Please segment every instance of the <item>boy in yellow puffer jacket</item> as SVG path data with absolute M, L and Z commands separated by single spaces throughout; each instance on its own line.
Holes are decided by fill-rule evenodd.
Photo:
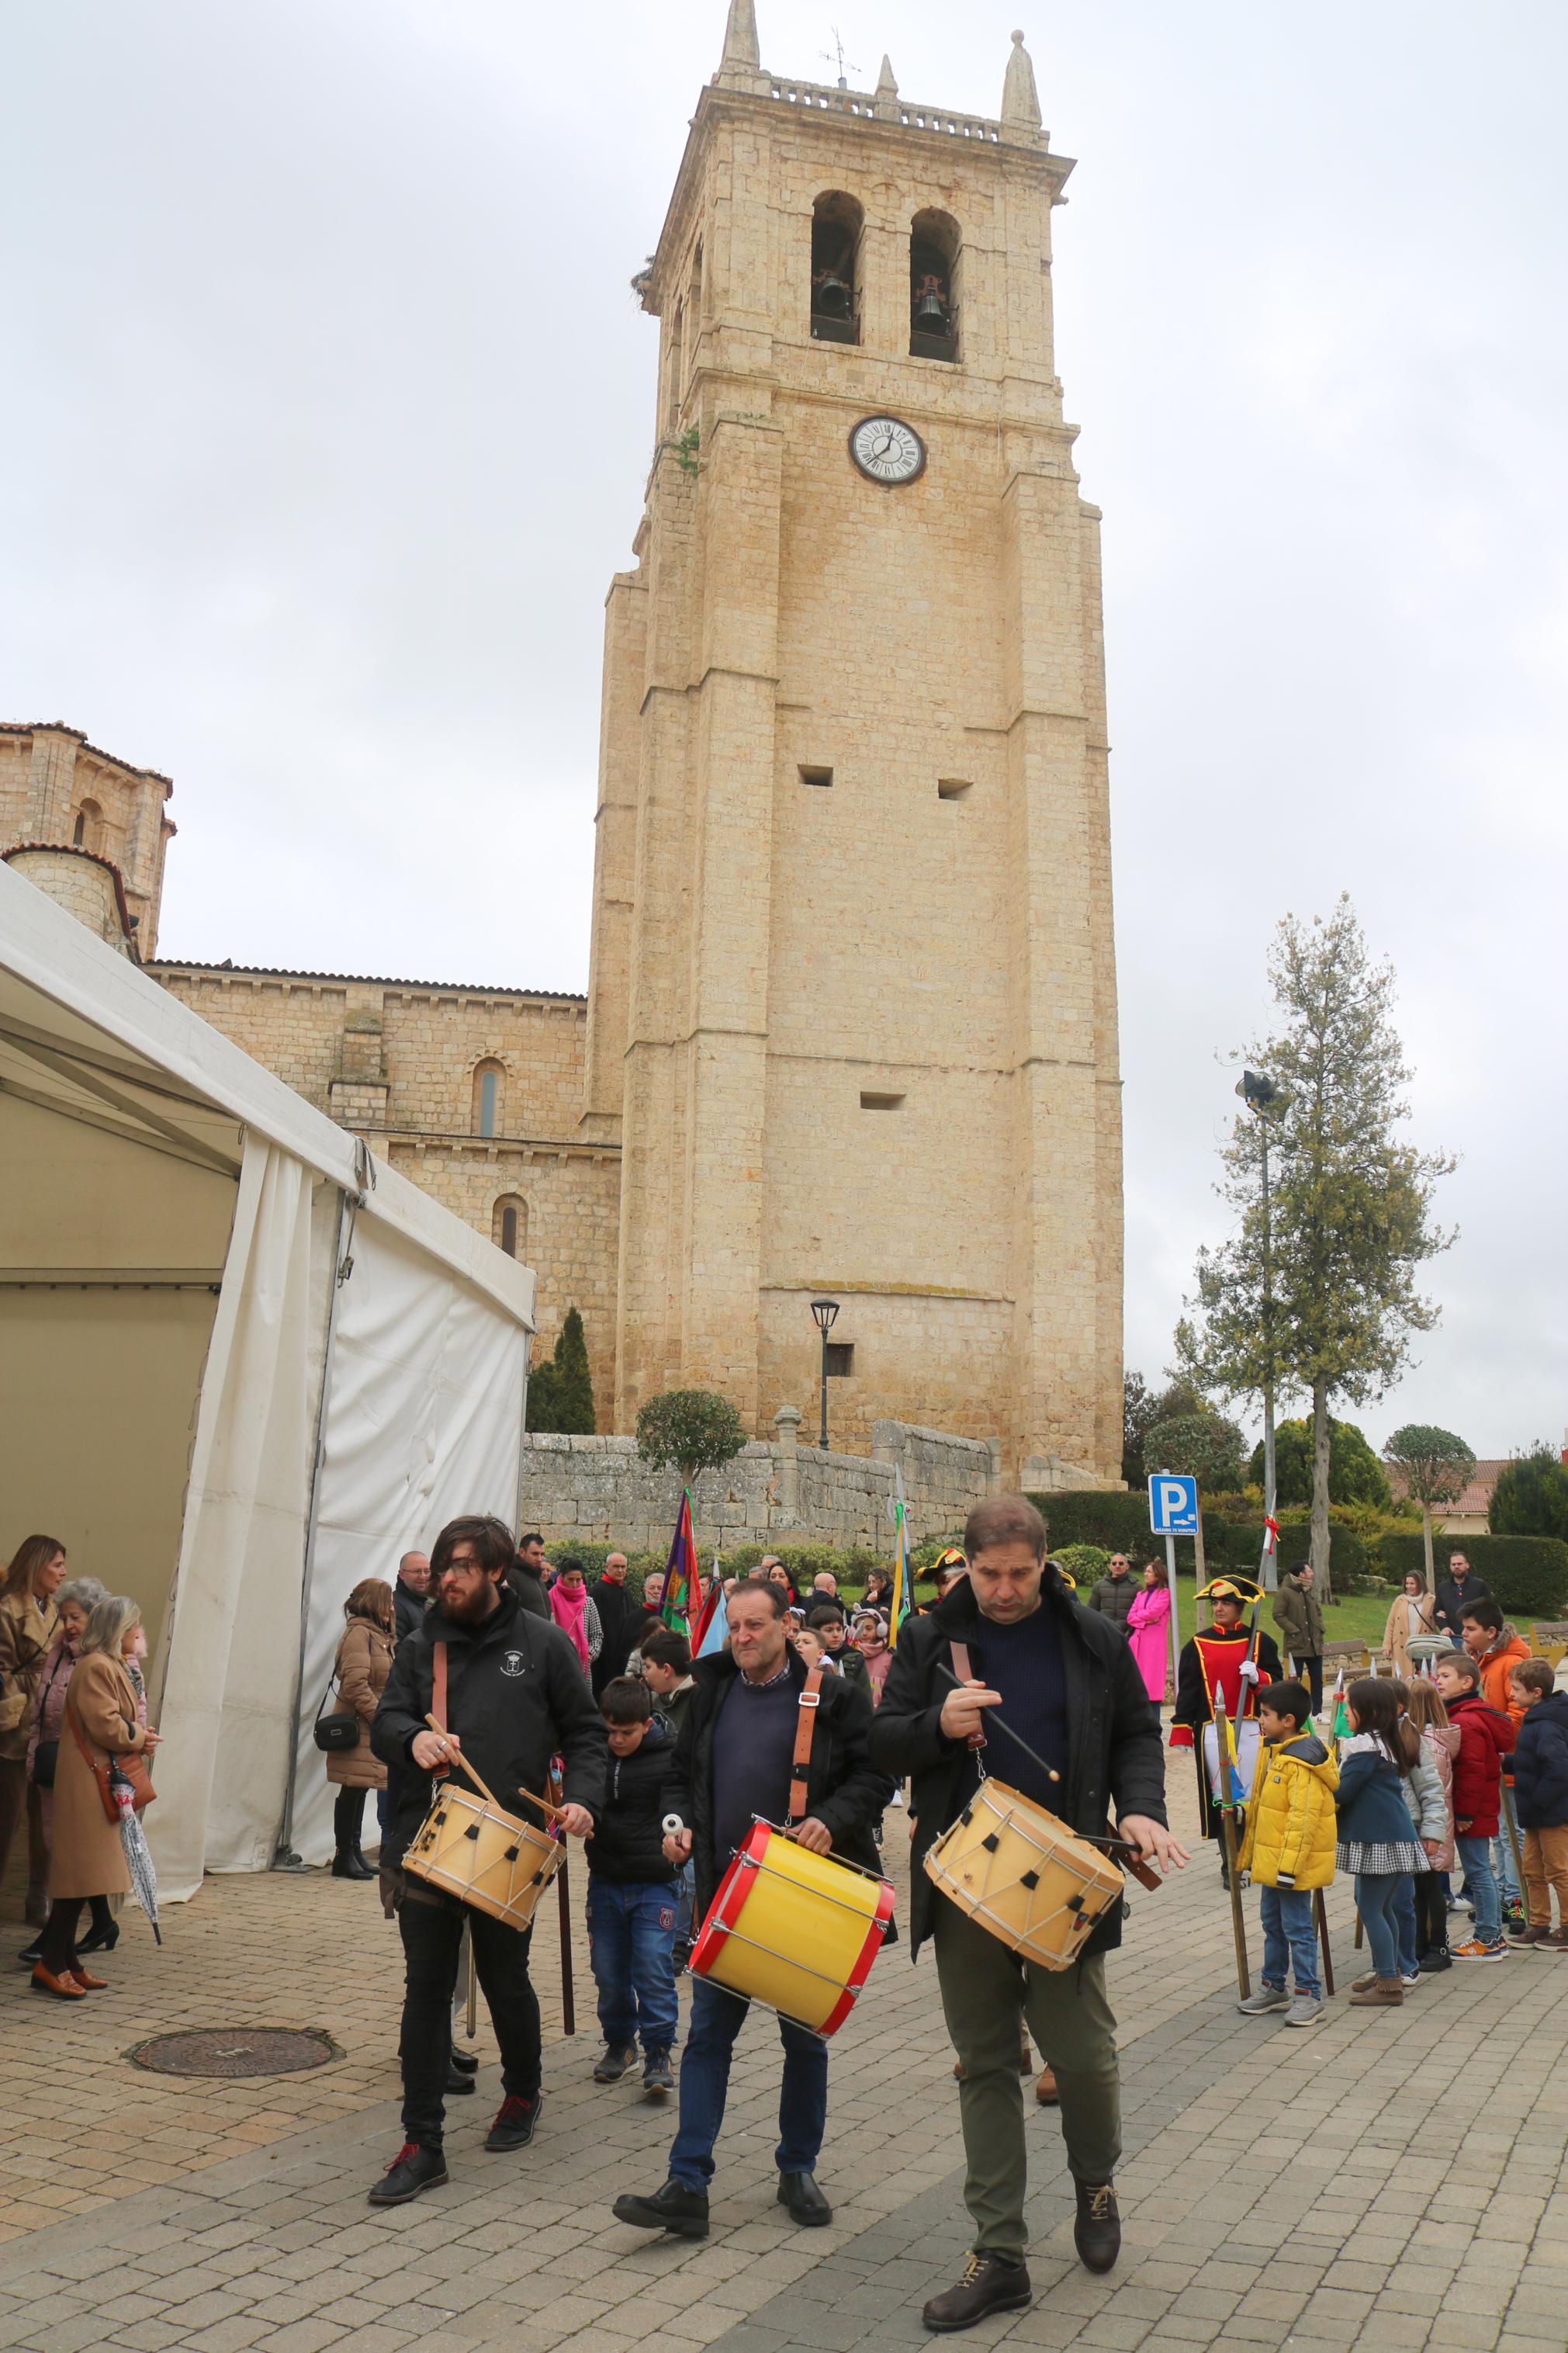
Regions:
M 1240 1866 L 1259 1887 L 1265 1956 L 1259 1989 L 1237 2004 L 1242 2013 L 1256 2016 L 1283 2008 L 1289 2027 L 1310 2027 L 1325 2012 L 1313 1920 L 1313 1892 L 1331 1883 L 1335 1874 L 1337 1764 L 1332 1753 L 1311 1729 L 1310 1697 L 1303 1684 L 1289 1681 L 1267 1685 L 1257 1694 L 1261 1744 L 1253 1795 L 1247 1806 Z M 1285 1980 L 1293 1969 L 1296 1997 L 1291 2000 Z

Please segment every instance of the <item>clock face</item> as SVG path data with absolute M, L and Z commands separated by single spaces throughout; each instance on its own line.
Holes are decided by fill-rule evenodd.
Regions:
M 863 420 L 851 430 L 848 448 L 855 464 L 870 481 L 888 486 L 902 485 L 915 480 L 925 468 L 926 449 L 918 434 L 910 426 L 889 416 L 873 416 Z

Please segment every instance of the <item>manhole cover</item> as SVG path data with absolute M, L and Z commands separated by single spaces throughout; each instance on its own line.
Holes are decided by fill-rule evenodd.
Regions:
M 235 2027 L 156 2036 L 134 2047 L 127 2055 L 142 2068 L 174 2075 L 232 2078 L 285 2073 L 317 2067 L 342 2054 L 328 2034 L 316 2030 L 293 2030 L 265 2027 Z

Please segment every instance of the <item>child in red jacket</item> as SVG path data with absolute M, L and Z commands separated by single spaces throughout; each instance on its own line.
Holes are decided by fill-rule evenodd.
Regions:
M 1515 1747 L 1515 1727 L 1507 1715 L 1488 1707 L 1480 1694 L 1480 1669 L 1475 1659 L 1463 1651 L 1446 1653 L 1435 1663 L 1433 1677 L 1452 1725 L 1459 1727 L 1460 1744 L 1453 1765 L 1452 1799 L 1458 1855 L 1465 1873 L 1467 1891 L 1475 1904 L 1475 1935 L 1454 1950 L 1455 1960 L 1490 1960 L 1508 1957 L 1502 1936 L 1500 1892 L 1491 1860 L 1491 1844 L 1500 1826 L 1501 1758 Z

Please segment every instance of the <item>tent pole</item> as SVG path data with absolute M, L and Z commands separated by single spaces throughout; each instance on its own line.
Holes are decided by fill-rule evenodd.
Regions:
M 307 1867 L 291 1845 L 303 1704 L 303 1682 L 309 1626 L 311 1573 L 317 1532 L 324 1430 L 332 1377 L 339 1297 L 352 1269 L 353 1220 L 365 1196 L 341 1191 L 332 1261 L 332 1279 L 320 1398 L 314 1436 L 300 1610 L 300 1643 L 284 1809 L 279 1839 L 270 1869 L 300 1871 Z M 356 1141 L 356 1163 L 362 1149 Z
M 518 1469 L 515 1494 L 514 1533 L 520 1541 L 523 1526 L 523 1493 L 526 1477 L 527 1390 L 531 1363 L 532 1332 L 524 1330 L 524 1373 L 522 1402 L 520 1419 Z

